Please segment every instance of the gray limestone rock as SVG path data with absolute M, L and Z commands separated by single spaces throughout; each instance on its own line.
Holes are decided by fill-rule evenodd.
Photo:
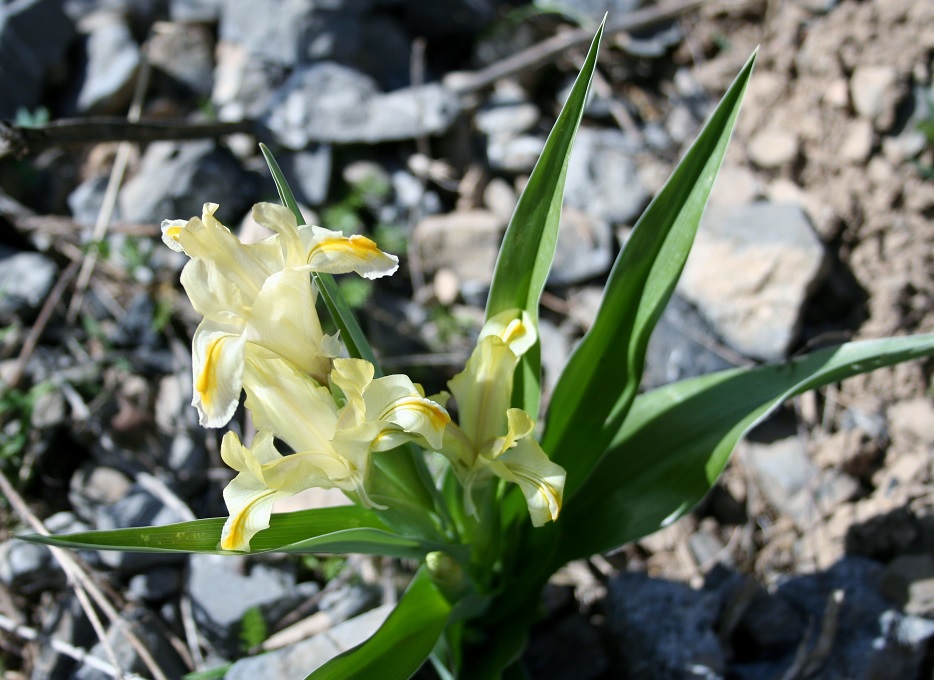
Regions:
M 581 210 L 566 206 L 562 212 L 555 257 L 548 278 L 549 286 L 566 286 L 583 282 L 600 276 L 608 272 L 613 262 L 613 245 L 614 235 L 608 223 Z
M 444 132 L 460 111 L 459 101 L 452 92 L 437 84 L 405 88 L 383 94 L 373 79 L 351 68 L 331 62 L 321 62 L 296 70 L 271 97 L 263 120 L 279 143 L 291 149 L 302 149 L 313 143 L 373 143 L 402 140 Z
M 93 114 L 118 113 L 127 106 L 131 98 L 136 75 L 141 59 L 139 47 L 123 18 L 113 12 L 101 11 L 86 17 L 81 26 L 88 31 L 86 46 L 87 56 L 84 77 L 77 99 L 77 107 L 80 112 Z
M 426 217 L 413 229 L 411 247 L 417 248 L 426 274 L 431 274 L 441 268 L 447 268 L 455 273 L 459 281 L 488 286 L 492 279 L 492 273 L 505 225 L 501 217 L 483 210 L 473 210 Z
M 58 271 L 54 262 L 42 254 L 31 252 L 17 252 L 0 244 L 0 319 L 16 315 L 32 316 L 39 309 L 55 282 Z
M 711 208 L 706 211 L 678 286 L 678 293 L 697 307 L 719 335 L 735 350 L 757 359 L 776 360 L 785 357 L 797 338 L 805 303 L 828 269 L 823 246 L 801 209 L 792 205 L 760 202 L 746 206 Z
M 144 154 L 137 174 L 127 182 L 120 194 L 119 202 L 124 219 L 133 222 L 160 224 L 163 219 L 185 219 L 201 215 L 203 203 L 208 201 L 220 204 L 219 217 L 232 223 L 247 209 L 256 191 L 251 178 L 244 174 L 236 160 L 228 151 L 216 146 L 212 140 L 180 143 L 160 142 L 151 144 Z

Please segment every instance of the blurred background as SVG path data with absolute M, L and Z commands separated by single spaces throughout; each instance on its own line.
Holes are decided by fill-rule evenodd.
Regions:
M 247 242 L 266 236 L 248 215 L 254 201 L 279 200 L 257 143 L 270 145 L 311 224 L 368 235 L 403 261 L 391 279 L 340 281 L 388 372 L 406 372 L 433 394 L 462 367 L 476 339 L 500 238 L 602 17 L 609 13 L 604 46 L 568 174 L 557 257 L 543 301 L 541 334 L 546 391 L 596 314 L 606 274 L 634 224 L 756 45 L 761 50 L 735 135 L 681 282 L 649 348 L 645 388 L 732 366 L 776 361 L 851 339 L 934 331 L 934 4 L 926 0 L 137 0 L 4 0 L 0 7 L 0 468 L 8 481 L 0 517 L 0 660 L 6 678 L 112 678 L 114 666 L 150 677 L 292 677 L 361 639 L 406 585 L 407 564 L 366 558 L 168 556 L 86 552 L 78 557 L 126 623 L 109 625 L 110 657 L 49 549 L 9 539 L 39 519 L 53 532 L 158 524 L 226 514 L 220 492 L 232 474 L 219 459 L 220 432 L 200 429 L 191 399 L 190 338 L 198 320 L 177 280 L 186 258 L 161 244 L 159 223 L 200 214 L 203 202 L 219 202 L 218 217 Z M 691 516 L 615 554 L 572 563 L 555 577 L 525 660 L 529 678 L 930 678 L 934 664 L 934 407 L 931 363 L 915 362 L 863 376 L 795 400 L 743 442 L 723 479 Z M 311 492 L 290 507 L 340 503 L 341 495 Z M 149 660 L 118 630 L 127 624 L 151 652 Z M 110 671 L 80 656 L 93 647 Z M 241 409 L 230 427 L 250 433 Z

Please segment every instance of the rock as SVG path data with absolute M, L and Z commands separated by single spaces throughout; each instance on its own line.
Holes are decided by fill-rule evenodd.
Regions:
M 791 131 L 766 129 L 755 134 L 750 141 L 747 150 L 750 158 L 757 166 L 767 169 L 775 169 L 789 164 L 797 158 L 799 151 L 799 142 L 795 134 Z
M 723 354 L 715 351 L 717 343 L 706 322 L 694 308 L 678 295 L 673 295 L 657 324 L 649 341 L 642 380 L 644 388 L 650 389 L 673 382 L 729 368 L 734 366 Z
M 888 565 L 881 576 L 879 585 L 881 592 L 895 602 L 908 614 L 931 617 L 934 612 L 934 557 L 928 554 L 899 556 Z
M 82 29 L 88 32 L 86 47 L 87 57 L 84 76 L 77 98 L 77 111 L 88 114 L 121 113 L 128 105 L 133 91 L 136 75 L 141 59 L 139 48 L 128 26 L 118 14 L 100 10 L 82 20 Z
M 886 413 L 893 438 L 902 439 L 910 444 L 920 445 L 926 447 L 934 447 L 934 406 L 930 398 L 918 397 L 919 398 L 895 402 Z
M 577 680 L 593 680 L 604 677 L 609 665 L 600 633 L 584 616 L 577 614 L 562 619 L 542 633 L 533 634 L 522 660 L 528 677 L 540 680 L 573 678 Z
M 510 220 L 515 210 L 517 203 L 517 195 L 511 184 L 502 178 L 492 178 L 483 191 L 483 201 L 485 206 L 491 211 L 502 219 L 506 224 Z
M 509 134 L 515 135 L 527 132 L 537 124 L 539 117 L 539 111 L 537 106 L 531 102 L 513 101 L 498 102 L 494 101 L 481 108 L 475 115 L 475 124 L 478 130 L 486 135 Z
M 553 391 L 558 379 L 567 363 L 573 347 L 572 339 L 565 325 L 557 326 L 546 319 L 539 319 L 539 334 L 541 346 L 541 361 L 543 372 L 542 390 L 544 395 L 550 395 Z
M 849 82 L 850 96 L 854 110 L 858 115 L 871 121 L 878 130 L 887 130 L 894 121 L 895 110 L 903 95 L 899 82 L 899 76 L 895 67 L 888 65 L 859 65 L 853 72 Z
M 611 224 L 626 224 L 636 219 L 649 200 L 649 194 L 640 182 L 633 155 L 638 149 L 618 130 L 591 130 L 586 128 L 579 131 L 569 162 L 565 190 L 565 205 L 580 209 Z
M 757 175 L 747 168 L 739 166 L 728 166 L 720 168 L 709 201 L 709 205 L 726 206 L 740 206 L 752 203 L 763 196 L 763 186 Z
M 218 25 L 218 37 L 220 41 L 242 46 L 251 60 L 266 62 L 287 67 L 301 62 L 307 47 L 306 38 L 311 32 L 314 15 L 314 3 L 309 0 L 288 0 L 284 2 L 273 2 L 269 0 L 256 0 L 249 2 L 220 2 L 220 17 Z
M 119 625 L 111 625 L 107 632 L 108 646 L 115 656 L 120 669 L 125 673 L 147 673 L 147 668 L 136 650 L 123 632 L 123 626 L 129 626 L 148 650 L 164 675 L 169 678 L 182 678 L 187 671 L 186 666 L 162 631 L 160 624 L 155 621 L 152 613 L 142 608 L 138 608 L 122 615 Z M 87 665 L 82 665 L 69 677 L 73 680 L 109 680 L 112 676 Z M 102 643 L 98 642 L 91 650 L 91 654 L 101 659 L 110 659 Z
M 361 643 L 374 633 L 394 609 L 394 605 L 383 605 L 305 640 L 258 656 L 244 658 L 234 663 L 225 673 L 226 680 L 254 680 L 258 678 L 296 678 L 305 676 L 342 652 Z
M 825 14 L 832 10 L 838 3 L 838 0 L 802 0 L 801 5 L 809 11 L 815 14 Z
M 215 23 L 219 19 L 221 8 L 224 4 L 223 0 L 169 0 L 169 14 L 172 20 L 176 22 L 205 23 Z
M 297 69 L 271 97 L 263 120 L 280 144 L 292 149 L 303 149 L 311 143 L 372 143 L 403 140 L 437 134 L 446 130 L 459 112 L 459 102 L 453 93 L 437 84 L 405 88 L 382 94 L 373 79 L 353 69 L 328 61 Z
M 843 142 L 840 147 L 839 153 L 842 158 L 852 163 L 861 164 L 866 162 L 872 153 L 874 142 L 874 132 L 870 121 L 863 119 L 857 119 L 849 122 Z
M 548 284 L 554 286 L 566 286 L 583 282 L 600 276 L 608 272 L 613 262 L 613 233 L 609 225 L 604 221 L 572 207 L 567 207 L 562 210 L 556 250 L 553 264 L 548 276 Z
M 210 99 L 217 111 L 218 119 L 226 121 L 238 121 L 246 118 L 255 119 L 263 115 L 277 85 L 281 84 L 285 78 L 284 68 L 252 57 L 242 44 L 222 41 L 217 44 L 215 52 L 216 65 L 214 72 L 214 85 Z
M 129 581 L 127 594 L 132 599 L 149 602 L 163 600 L 177 593 L 181 585 L 181 574 L 177 568 L 158 567 L 134 576 Z
M 154 28 L 152 35 L 149 39 L 147 56 L 154 69 L 168 78 L 180 94 L 191 96 L 201 99 L 210 96 L 214 86 L 214 48 L 213 39 L 206 26 L 190 23 L 159 22 Z
M 129 479 L 121 472 L 111 467 L 86 464 L 77 470 L 70 480 L 69 501 L 75 510 L 81 515 L 87 518 L 93 517 L 98 506 L 111 504 L 115 503 L 127 495 L 132 485 Z
M 481 210 L 473 210 L 430 216 L 418 223 L 412 233 L 411 247 L 417 248 L 426 274 L 431 274 L 442 268 L 451 270 L 463 285 L 468 283 L 475 286 L 488 287 L 492 279 L 493 270 L 505 225 L 502 219 L 493 213 Z
M 203 203 L 210 201 L 220 204 L 220 221 L 235 222 L 252 202 L 256 190 L 251 180 L 244 174 L 235 158 L 227 150 L 216 146 L 213 141 L 183 142 L 159 142 L 151 144 L 143 155 L 138 172 L 126 184 L 120 194 L 121 213 L 127 221 L 158 224 L 164 219 L 185 219 L 201 215 Z
M 108 505 L 100 506 L 96 513 L 96 525 L 99 530 L 111 530 L 120 528 L 164 525 L 180 522 L 186 519 L 143 488 L 134 484 L 125 496 Z M 182 554 L 156 553 L 140 553 L 116 551 L 102 551 L 101 560 L 104 564 L 125 574 L 136 573 L 154 566 L 184 562 L 186 556 Z
M 594 21 L 599 22 L 608 12 L 610 19 L 615 19 L 637 9 L 643 4 L 642 0 L 535 0 L 534 4 L 551 10 L 557 9 L 566 11 L 570 16 L 577 17 L 583 15 Z
M 191 556 L 187 580 L 187 588 L 191 595 L 195 620 L 201 629 L 219 644 L 233 652 L 236 648 L 242 619 L 247 610 L 257 607 L 267 611 L 276 606 L 288 603 L 294 604 L 304 598 L 311 596 L 318 588 L 312 582 L 297 588 L 293 573 L 262 563 L 254 564 L 249 568 L 245 556 L 198 554 Z
M 460 282 L 455 272 L 442 266 L 435 274 L 432 284 L 432 291 L 438 303 L 444 306 L 449 306 L 456 302 L 459 295 L 460 287 Z
M 623 573 L 610 580 L 606 612 L 608 628 L 626 644 L 616 649 L 622 657 L 623 677 L 650 677 L 654 680 L 683 680 L 687 678 L 706 678 L 721 677 L 725 668 L 725 659 L 714 627 L 722 598 L 716 593 L 695 590 L 686 585 L 652 578 L 640 573 Z
M 44 255 L 32 252 L 17 252 L 0 244 L 0 318 L 7 319 L 15 315 L 30 317 L 37 312 L 54 284 L 58 273 L 55 263 Z
M 695 304 L 717 333 L 732 347 L 749 356 L 765 360 L 778 360 L 785 356 L 796 340 L 805 301 L 826 274 L 827 264 L 823 247 L 800 207 L 760 202 L 747 206 L 724 209 L 712 208 L 706 211 L 678 286 L 678 292 L 688 301 Z
M 54 80 L 59 80 L 65 55 L 72 45 L 76 33 L 73 21 L 64 11 L 65 0 L 27 0 L 14 3 L 3 3 L 0 7 L 0 63 L 3 67 L 0 71 L 0 119 L 14 119 L 19 109 L 33 112 L 41 103 L 44 90 Z
M 80 183 L 68 196 L 67 200 L 69 209 L 76 221 L 90 226 L 95 223 L 100 212 L 108 180 L 107 176 L 93 176 Z M 118 220 L 122 219 L 118 203 L 114 207 L 113 219 Z
M 509 173 L 530 173 L 544 149 L 545 139 L 534 135 L 526 135 L 514 136 L 510 134 L 496 134 L 488 137 L 487 144 L 487 160 L 493 170 Z
M 64 574 L 58 566 L 47 546 L 14 539 L 10 539 L 0 544 L 0 582 L 15 592 L 23 594 L 33 594 L 60 587 L 65 583 Z
M 279 154 L 278 160 L 299 202 L 315 206 L 321 205 L 327 200 L 332 170 L 332 153 L 330 145 L 317 145 L 297 152 Z
M 319 611 L 326 612 L 330 620 L 334 624 L 343 622 L 356 616 L 363 612 L 372 608 L 378 603 L 381 594 L 377 588 L 360 584 L 349 584 L 325 593 L 321 598 L 318 607 Z
M 837 628 L 832 647 L 820 673 L 821 680 L 869 680 L 873 678 L 917 678 L 923 662 L 926 644 L 934 634 L 932 622 L 897 612 L 878 589 L 883 567 L 877 563 L 860 557 L 845 557 L 828 570 L 817 574 L 793 577 L 780 583 L 775 594 L 789 602 L 810 620 L 819 621 L 832 591 L 843 590 L 843 600 L 837 619 Z
M 796 436 L 790 436 L 785 438 L 767 442 L 748 441 L 746 458 L 759 487 L 771 505 L 783 513 L 788 514 L 798 510 L 794 505 L 794 500 L 800 492 L 807 492 L 811 487 L 817 474 L 816 470 L 809 459 L 800 439 Z
M 48 391 L 40 392 L 36 398 L 30 414 L 30 425 L 37 429 L 47 429 L 59 426 L 64 423 L 67 415 L 65 399 L 60 389 L 53 389 Z

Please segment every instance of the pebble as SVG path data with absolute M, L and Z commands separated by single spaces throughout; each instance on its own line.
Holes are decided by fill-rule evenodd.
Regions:
M 886 413 L 893 438 L 902 438 L 910 443 L 927 447 L 934 447 L 934 406 L 930 398 L 922 397 L 895 402 Z
M 571 207 L 565 207 L 562 211 L 555 256 L 548 277 L 548 284 L 552 286 L 565 286 L 581 283 L 607 273 L 613 262 L 613 231 L 608 223 L 581 210 Z
M 204 98 L 210 96 L 214 85 L 214 46 L 211 34 L 206 26 L 193 23 L 171 22 L 159 22 L 154 25 L 152 34 L 148 42 L 147 57 L 155 70 L 169 79 L 175 86 L 175 90 L 182 96 Z
M 762 493 L 771 505 L 786 515 L 798 511 L 794 504 L 799 492 L 808 492 L 817 474 L 817 470 L 811 462 L 801 441 L 796 435 L 768 442 L 748 441 L 746 445 L 746 459 Z
M 709 201 L 709 205 L 730 206 L 739 206 L 751 203 L 763 196 L 763 186 L 757 174 L 747 168 L 740 166 L 728 166 L 720 168 Z
M 15 315 L 30 318 L 37 312 L 53 286 L 58 274 L 57 267 L 51 259 L 39 253 L 31 252 L 18 252 L 5 246 L 0 245 L 0 312 L 0 318 L 9 318 Z
M 880 591 L 899 605 L 906 613 L 930 617 L 934 614 L 934 557 L 928 554 L 915 554 L 896 557 L 885 569 L 880 579 Z
M 15 592 L 26 594 L 34 594 L 45 590 L 59 587 L 64 584 L 64 575 L 53 558 L 47 546 L 14 539 L 9 539 L 0 544 L 0 582 Z
M 756 133 L 749 142 L 747 150 L 750 158 L 758 167 L 766 169 L 776 169 L 791 163 L 797 158 L 799 151 L 799 143 L 796 135 L 792 132 L 785 130 L 767 129 Z
M 319 206 L 327 201 L 333 167 L 333 158 L 332 147 L 327 144 L 309 146 L 305 149 L 291 153 L 285 153 L 277 154 L 277 159 L 298 201 L 313 206 Z
M 504 221 L 508 223 L 514 213 L 517 203 L 517 195 L 511 184 L 504 179 L 495 176 L 486 186 L 483 193 L 483 201 L 485 206 Z
M 785 356 L 796 339 L 805 302 L 826 273 L 826 260 L 823 246 L 801 209 L 797 206 L 759 202 L 752 205 L 721 209 L 712 206 L 705 213 L 677 289 L 684 298 L 696 305 L 715 330 L 731 347 L 748 356 L 766 360 L 777 360 Z
M 521 134 L 529 131 L 537 124 L 539 117 L 538 107 L 532 103 L 526 102 L 507 102 L 505 103 L 494 103 L 483 107 L 475 114 L 475 124 L 478 130 L 486 135 L 507 134 Z
M 516 135 L 499 133 L 488 136 L 487 144 L 487 160 L 493 170 L 509 173 L 529 173 L 533 169 L 545 146 L 545 138 L 533 135 Z
M 857 119 L 848 123 L 844 139 L 839 150 L 840 157 L 852 163 L 861 164 L 866 162 L 872 153 L 874 142 L 874 132 L 871 122 L 865 119 Z
M 854 110 L 858 115 L 871 121 L 877 129 L 886 130 L 893 123 L 894 112 L 899 99 L 898 72 L 894 66 L 884 65 L 859 65 L 854 71 L 849 82 L 850 96 Z

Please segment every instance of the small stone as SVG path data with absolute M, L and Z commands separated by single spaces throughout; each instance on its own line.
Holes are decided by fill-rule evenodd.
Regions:
M 214 50 L 213 39 L 206 26 L 190 23 L 157 22 L 148 43 L 147 57 L 154 68 L 163 74 L 184 94 L 203 98 L 211 94 L 214 83 Z
M 128 588 L 128 595 L 133 599 L 151 602 L 165 599 L 178 592 L 181 585 L 181 575 L 179 570 L 172 568 L 158 567 L 144 573 L 133 576 L 130 580 Z
M 57 278 L 57 268 L 52 260 L 41 254 L 32 252 L 17 252 L 0 244 L 0 318 L 8 318 L 14 315 L 31 317 L 39 308 L 48 295 Z
M 847 130 L 839 151 L 842 158 L 853 163 L 863 164 L 872 153 L 874 140 L 874 133 L 871 122 L 865 119 L 856 119 L 848 124 Z
M 475 123 L 478 130 L 486 135 L 505 134 L 520 134 L 529 131 L 537 124 L 539 117 L 538 107 L 533 104 L 526 102 L 507 102 L 505 103 L 494 103 L 481 108 L 475 116 Z
M 839 78 L 830 82 L 823 94 L 823 99 L 828 105 L 838 109 L 842 109 L 846 108 L 850 105 L 849 86 L 848 81 L 843 78 Z
M 767 169 L 775 169 L 787 165 L 797 158 L 799 151 L 799 143 L 796 135 L 791 131 L 770 129 L 757 132 L 750 141 L 748 147 L 749 158 L 758 166 Z
M 929 398 L 919 397 L 914 399 L 897 402 L 888 409 L 887 416 L 893 438 L 902 439 L 911 444 L 920 444 L 927 447 L 934 447 L 934 405 Z
M 501 178 L 497 177 L 490 180 L 483 192 L 483 201 L 485 206 L 507 223 L 511 218 L 515 210 L 517 203 L 517 198 L 516 193 L 510 183 Z
M 908 128 L 896 137 L 884 137 L 882 145 L 882 150 L 885 157 L 893 164 L 900 164 L 917 157 L 928 145 L 927 137 L 921 130 Z
M 594 324 L 604 292 L 603 287 L 591 285 L 575 290 L 570 294 L 568 307 L 571 319 L 585 332 Z
M 752 203 L 763 196 L 763 186 L 757 175 L 748 168 L 736 166 L 728 166 L 720 169 L 708 202 L 712 205 L 730 205 L 737 206 Z
M 869 120 L 880 130 L 888 129 L 893 121 L 894 113 L 901 96 L 899 89 L 899 76 L 895 67 L 886 65 L 873 66 L 861 65 L 855 69 L 850 79 L 850 95 L 855 112 L 860 116 Z
M 810 460 L 799 438 L 793 436 L 766 443 L 751 441 L 747 443 L 747 459 L 760 488 L 771 505 L 786 514 L 793 510 L 794 497 L 800 492 L 810 489 L 817 472 Z
M 61 391 L 56 388 L 39 394 L 33 406 L 30 421 L 33 428 L 44 429 L 55 427 L 63 423 L 66 417 L 66 406 L 64 397 Z
M 437 299 L 438 303 L 444 306 L 449 306 L 455 302 L 459 294 L 460 287 L 460 283 L 456 274 L 450 269 L 443 267 L 436 272 L 432 285 L 435 298 Z
M 288 154 L 284 153 L 278 158 L 286 177 L 290 178 L 290 185 L 295 193 L 298 201 L 313 206 L 320 206 L 327 200 L 333 167 L 332 150 L 331 145 L 324 144 L 311 146 L 303 150 Z
M 0 544 L 0 582 L 14 591 L 21 593 L 33 593 L 56 587 L 64 582 L 64 574 L 58 567 L 47 546 L 18 540 L 12 539 Z
M 492 169 L 510 173 L 525 173 L 531 171 L 544 149 L 545 139 L 537 136 L 529 135 L 514 136 L 510 134 L 496 134 L 489 136 L 487 144 L 487 158 Z

